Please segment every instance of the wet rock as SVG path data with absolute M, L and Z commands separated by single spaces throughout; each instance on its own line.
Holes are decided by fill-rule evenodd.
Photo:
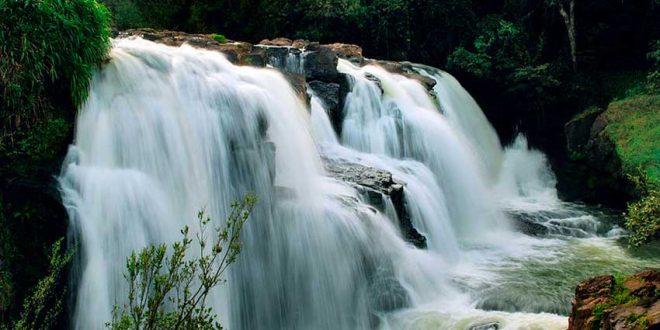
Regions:
M 338 59 L 334 50 L 326 46 L 321 46 L 315 51 L 306 52 L 303 64 L 303 69 L 307 80 L 317 80 L 329 82 L 334 82 L 339 78 L 340 74 L 337 70 Z
M 384 93 L 384 89 L 383 89 L 381 80 L 377 77 L 370 73 L 365 73 L 365 78 L 369 80 L 374 82 L 380 90 L 382 95 Z
M 499 330 L 500 328 L 500 324 L 497 322 L 490 322 L 488 323 L 476 325 L 470 327 L 469 330 Z
M 569 321 L 569 330 L 588 329 L 660 329 L 660 276 L 660 272 L 656 270 L 647 270 L 624 278 L 622 283 L 617 283 L 613 276 L 607 275 L 591 278 L 582 282 L 577 286 Z
M 319 80 L 313 80 L 308 83 L 308 87 L 316 96 L 320 98 L 329 116 L 330 120 L 337 135 L 341 135 L 341 128 L 343 121 L 343 109 L 345 100 L 350 88 L 348 80 L 344 74 L 340 74 L 337 82 L 327 82 Z
M 338 108 L 340 102 L 339 97 L 340 85 L 336 83 L 315 80 L 308 83 L 309 88 L 314 92 L 314 94 L 322 100 L 326 109 L 331 112 Z
M 376 312 L 389 312 L 409 307 L 411 303 L 410 298 L 407 292 L 403 287 L 395 276 L 393 271 L 391 268 L 379 267 L 373 276 L 372 276 L 368 291 L 369 300 L 371 309 Z
M 366 60 L 364 64 L 369 64 L 379 66 L 388 71 L 392 73 L 398 74 L 417 81 L 428 91 L 431 92 L 436 83 L 433 79 L 419 74 L 412 70 L 412 66 L 411 63 L 405 62 L 400 62 L 377 60 Z
M 307 51 L 318 51 L 320 47 L 320 44 L 317 42 L 309 42 L 305 47 Z
M 508 213 L 510 217 L 513 221 L 514 228 L 525 234 L 532 236 L 544 236 L 549 233 L 549 229 L 545 226 L 535 221 L 535 215 L 533 214 L 517 212 Z
M 413 225 L 406 209 L 404 197 L 404 184 L 394 181 L 390 172 L 358 164 L 342 161 L 324 158 L 324 165 L 327 173 L 332 177 L 345 182 L 352 183 L 360 191 L 365 194 L 373 205 L 381 209 L 384 207 L 383 198 L 390 198 L 398 218 L 400 230 L 405 240 L 419 248 L 426 248 L 426 238 L 416 230 Z
M 307 98 L 307 87 L 304 76 L 300 74 L 288 72 L 289 71 L 283 71 L 282 73 L 298 96 L 304 103 L 308 104 L 310 102 Z

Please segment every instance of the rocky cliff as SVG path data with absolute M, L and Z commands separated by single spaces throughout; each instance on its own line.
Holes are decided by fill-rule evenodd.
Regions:
M 660 271 L 654 270 L 647 270 L 631 276 L 615 276 L 607 275 L 591 278 L 584 281 L 577 286 L 572 304 L 571 314 L 569 320 L 569 330 L 602 329 L 606 330 L 649 329 L 660 329 Z

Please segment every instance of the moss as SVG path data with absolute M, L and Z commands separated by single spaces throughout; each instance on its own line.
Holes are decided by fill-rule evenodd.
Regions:
M 222 44 L 226 43 L 227 42 L 227 38 L 224 35 L 220 34 L 215 34 L 215 33 L 211 35 L 212 39 L 213 39 L 218 42 Z
M 624 174 L 635 174 L 638 169 L 642 169 L 652 182 L 660 183 L 660 135 L 660 112 L 660 95 L 641 95 L 618 101 L 612 102 L 605 113 L 609 123 L 605 132 L 610 136 L 616 147 L 616 151 L 622 162 Z

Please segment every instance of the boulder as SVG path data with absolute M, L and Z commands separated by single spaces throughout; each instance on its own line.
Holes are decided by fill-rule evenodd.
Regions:
M 592 135 L 592 128 L 596 119 L 605 110 L 598 108 L 596 109 L 590 110 L 572 119 L 567 123 L 565 124 L 564 128 L 568 150 L 574 153 L 580 153 L 587 144 Z
M 371 204 L 379 209 L 383 210 L 384 206 L 384 198 L 389 198 L 394 206 L 399 222 L 399 228 L 404 239 L 418 248 L 426 248 L 426 238 L 416 230 L 413 225 L 406 209 L 404 195 L 404 184 L 394 181 L 390 172 L 383 170 L 341 160 L 324 158 L 324 164 L 326 171 L 330 176 L 342 181 L 353 184 L 358 190 L 368 197 Z
M 259 42 L 260 45 L 275 46 L 291 46 L 293 42 L 292 41 L 291 39 L 279 37 L 271 40 L 267 39 L 265 39 Z
M 306 40 L 302 39 L 298 39 L 294 40 L 291 46 L 294 48 L 300 49 L 304 49 L 308 46 L 310 42 Z
M 435 80 L 417 73 L 411 69 L 412 67 L 411 63 L 405 62 L 386 61 L 380 60 L 366 60 L 364 64 L 369 64 L 379 66 L 388 71 L 392 73 L 398 74 L 417 81 L 428 91 L 431 92 L 436 83 Z
M 364 59 L 362 53 L 362 49 L 360 46 L 352 44 L 336 43 L 324 45 L 324 46 L 328 47 L 336 52 L 337 56 L 340 58 L 348 60 L 358 65 L 362 65 L 364 63 Z

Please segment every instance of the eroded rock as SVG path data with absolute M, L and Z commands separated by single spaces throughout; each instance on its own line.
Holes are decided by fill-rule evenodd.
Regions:
M 367 196 L 371 204 L 382 210 L 384 207 L 384 198 L 390 198 L 398 218 L 401 232 L 405 240 L 419 248 L 426 248 L 426 238 L 414 228 L 405 206 L 404 193 L 404 184 L 393 180 L 391 172 L 354 163 L 330 159 L 325 158 L 324 165 L 327 173 L 331 176 L 339 180 L 353 184 L 356 188 Z
M 600 276 L 588 279 L 582 282 L 577 286 L 569 320 L 569 330 L 596 329 L 636 329 L 643 330 L 660 328 L 660 276 L 660 272 L 656 270 L 647 270 L 625 278 L 618 283 L 613 276 L 609 275 Z

